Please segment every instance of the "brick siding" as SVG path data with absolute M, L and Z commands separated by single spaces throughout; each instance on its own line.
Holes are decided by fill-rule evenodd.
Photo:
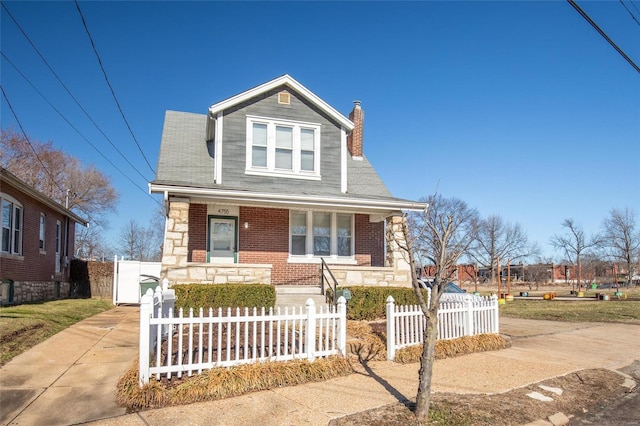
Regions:
M 188 253 L 188 262 L 206 262 L 207 254 L 207 250 L 206 246 L 207 242 L 207 205 L 203 204 L 190 204 L 189 209 L 189 230 Z

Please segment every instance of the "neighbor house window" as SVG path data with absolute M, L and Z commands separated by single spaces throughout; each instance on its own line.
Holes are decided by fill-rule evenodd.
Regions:
M 247 116 L 247 141 L 246 174 L 273 175 L 283 177 L 292 177 L 316 180 L 320 178 L 320 124 Z
M 0 194 L 0 202 L 2 226 L 2 239 L 0 248 L 2 252 L 21 255 L 23 220 L 23 210 L 21 205 L 14 199 L 4 194 Z
M 39 246 L 40 250 L 45 250 L 45 220 L 46 218 L 43 212 L 40 214 L 39 225 Z
M 292 211 L 290 217 L 290 255 L 295 256 L 318 257 L 353 257 L 353 214 L 340 214 L 328 212 L 306 212 Z

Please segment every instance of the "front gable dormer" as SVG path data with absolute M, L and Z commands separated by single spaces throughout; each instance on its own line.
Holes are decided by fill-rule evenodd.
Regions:
M 354 128 L 354 123 L 288 75 L 285 75 L 213 105 L 209 109 L 207 125 L 207 139 L 215 146 L 215 183 L 240 187 L 248 185 L 254 188 L 267 185 L 278 186 L 278 182 L 285 181 L 284 185 L 292 185 L 291 179 L 315 183 L 307 188 L 315 192 L 347 193 L 347 136 Z

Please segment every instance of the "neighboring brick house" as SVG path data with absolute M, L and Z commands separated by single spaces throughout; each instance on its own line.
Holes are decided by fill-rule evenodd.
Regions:
M 20 303 L 68 297 L 70 292 L 69 279 L 69 260 L 74 252 L 75 224 L 79 223 L 86 226 L 87 222 L 45 195 L 39 192 L 3 168 L 0 168 L 0 203 L 2 228 L 0 252 L 0 272 L 2 304 Z
M 402 210 L 423 210 L 427 204 L 392 197 L 363 153 L 363 113 L 358 100 L 348 119 L 287 74 L 210 106 L 208 114 L 166 111 L 156 178 L 150 185 L 151 193 L 163 193 L 167 208 L 167 220 L 161 273 L 172 283 L 195 283 L 258 282 L 279 285 L 318 285 L 322 257 L 328 264 L 341 285 L 410 285 L 410 269 L 393 238 L 402 222 Z

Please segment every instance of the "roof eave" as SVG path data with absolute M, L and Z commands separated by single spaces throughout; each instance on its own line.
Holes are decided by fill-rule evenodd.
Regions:
M 209 112 L 213 117 L 219 112 L 243 102 L 263 93 L 282 85 L 286 85 L 301 94 L 317 107 L 326 113 L 331 117 L 349 132 L 353 130 L 354 126 L 353 122 L 339 112 L 297 81 L 287 74 L 284 75 L 219 102 L 210 106 Z
M 36 190 L 5 169 L 1 169 L 1 179 L 16 187 L 21 191 L 49 207 L 55 211 L 66 216 L 67 216 L 76 222 L 84 226 L 88 226 L 89 222 L 79 216 L 50 198 Z
M 214 198 L 221 201 L 240 203 L 255 203 L 273 205 L 282 205 L 306 207 L 319 206 L 328 208 L 359 209 L 370 211 L 397 211 L 401 210 L 414 211 L 422 211 L 427 207 L 427 203 L 391 199 L 385 200 L 368 199 L 337 197 L 265 193 L 259 192 L 204 188 L 151 183 L 150 188 L 151 193 L 162 193 L 166 196 L 170 195 L 183 196 L 195 196 L 205 198 Z

